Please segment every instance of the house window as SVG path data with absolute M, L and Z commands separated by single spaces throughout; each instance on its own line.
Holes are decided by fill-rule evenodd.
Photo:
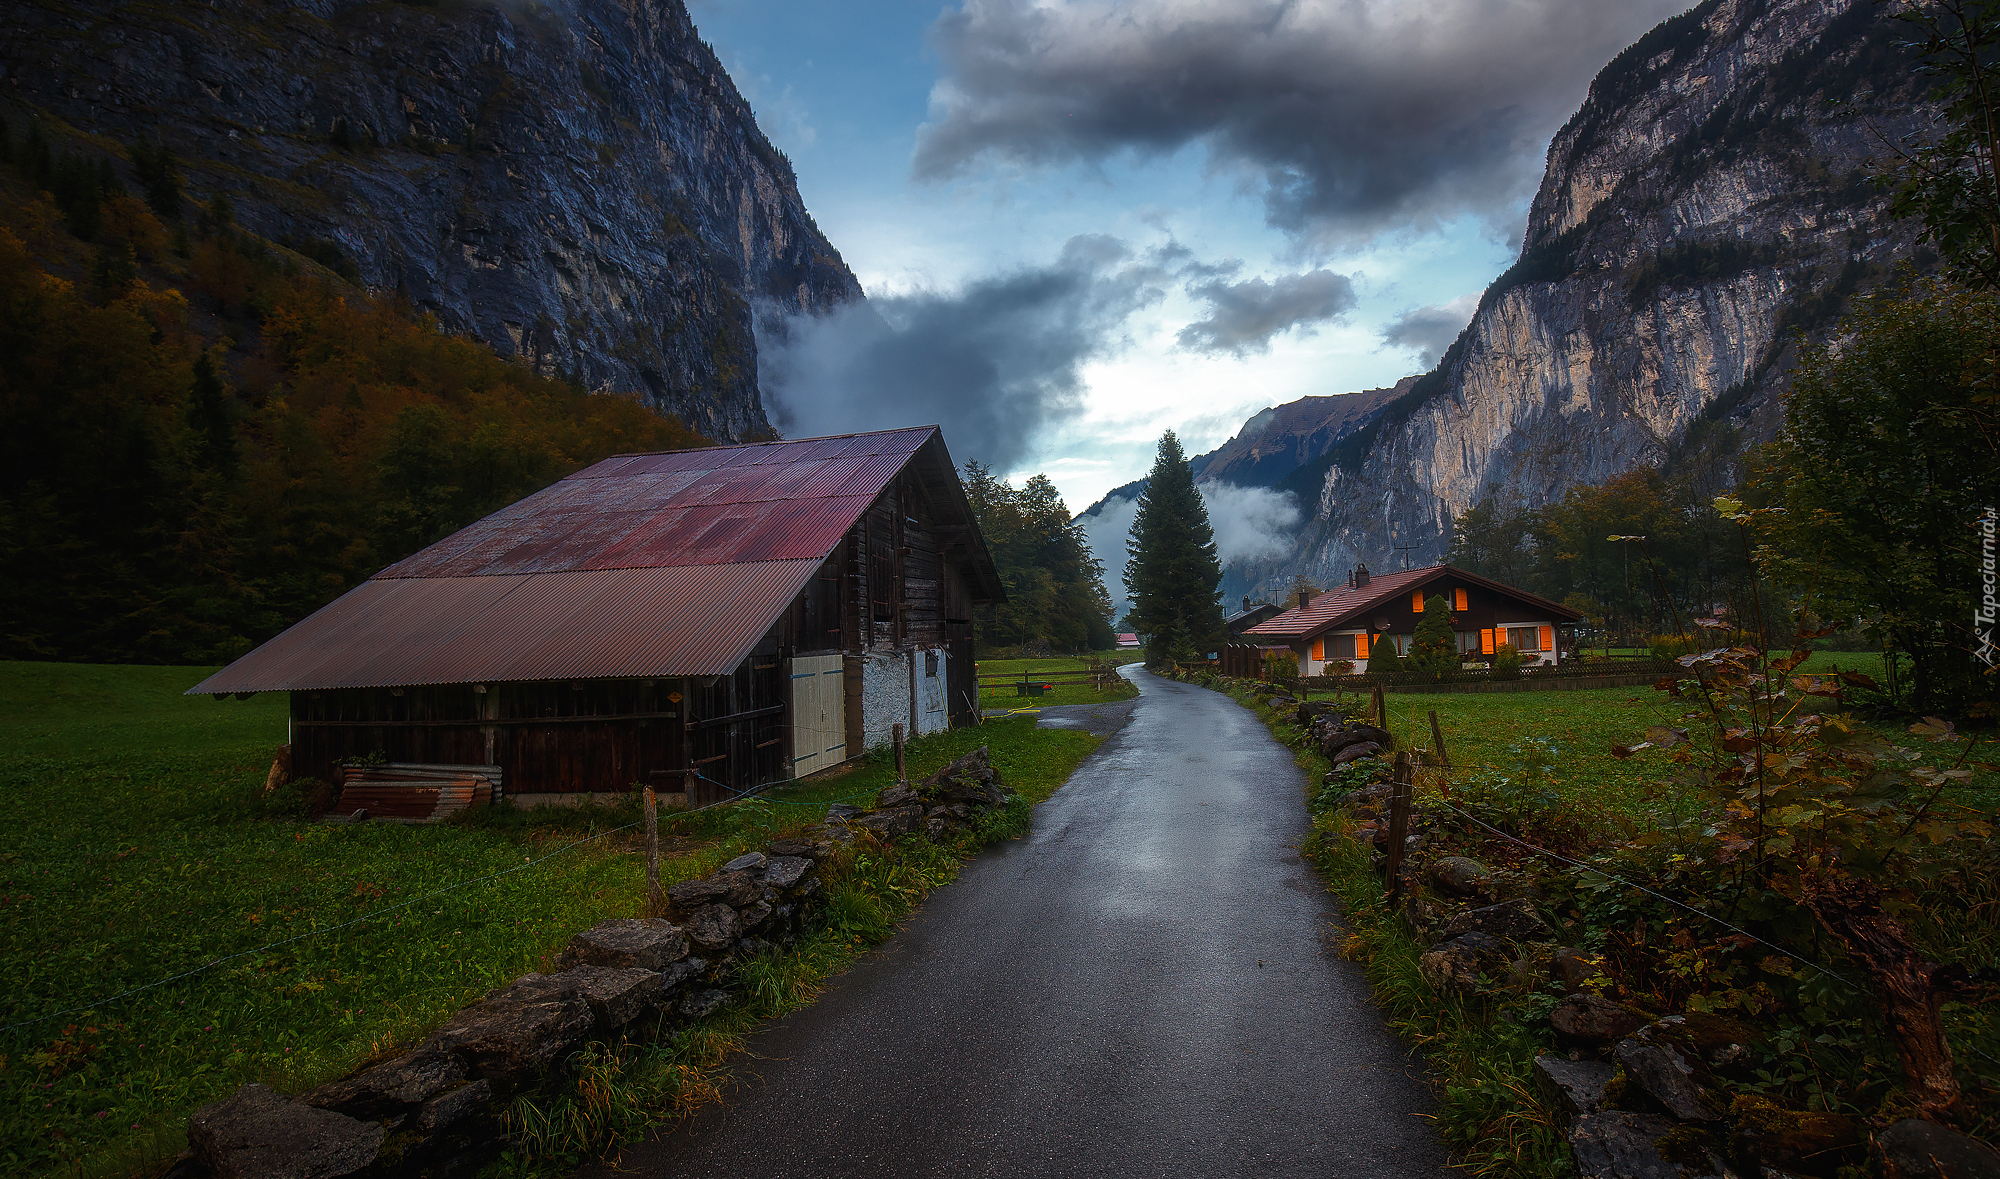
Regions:
M 1325 644 L 1323 639 L 1315 639 L 1311 645 L 1310 657 L 1314 660 L 1319 661 L 1325 661 Z
M 1468 610 L 1468 591 L 1462 587 L 1454 591 L 1454 609 L 1461 611 Z
M 1480 632 L 1481 654 L 1488 655 L 1494 654 L 1496 646 L 1495 633 L 1493 629 L 1482 629 Z
M 1540 628 L 1535 626 L 1511 627 L 1506 629 L 1507 641 L 1513 645 L 1517 650 L 1525 653 L 1538 652 L 1544 649 L 1540 641 Z
M 1543 651 L 1554 651 L 1553 626 L 1544 625 L 1540 627 L 1541 647 Z
M 1413 613 L 1422 613 L 1424 610 L 1424 600 L 1421 591 L 1412 593 L 1411 609 Z

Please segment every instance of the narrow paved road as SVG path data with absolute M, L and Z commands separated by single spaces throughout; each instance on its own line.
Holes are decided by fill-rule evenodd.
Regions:
M 1033 833 L 970 862 L 958 882 L 937 892 L 892 940 L 835 982 L 817 1003 L 758 1035 L 728 1101 L 624 1155 L 619 1172 L 721 1179 L 941 1176 L 1436 1178 L 1446 1169 L 1417 1072 L 1372 1005 L 1364 978 L 1333 952 L 1329 898 L 1294 849 L 1306 830 L 1299 769 L 1252 715 L 1220 695 L 1130 670 L 1144 692 L 1129 720 L 1036 815 Z

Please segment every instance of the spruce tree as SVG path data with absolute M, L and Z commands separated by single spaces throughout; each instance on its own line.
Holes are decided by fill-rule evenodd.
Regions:
M 1416 670 L 1435 677 L 1458 670 L 1460 663 L 1456 635 L 1452 626 L 1452 616 L 1444 596 L 1434 594 L 1425 600 L 1425 608 L 1414 632 L 1410 661 Z
M 1170 640 L 1149 645 L 1149 659 L 1156 661 L 1206 652 L 1218 642 L 1224 630 L 1219 588 L 1222 573 L 1210 522 L 1177 437 L 1169 430 L 1161 439 L 1146 491 L 1141 495 L 1129 539 L 1125 582 L 1133 604 L 1126 623 L 1135 632 Z M 1155 646 L 1177 648 L 1153 652 Z

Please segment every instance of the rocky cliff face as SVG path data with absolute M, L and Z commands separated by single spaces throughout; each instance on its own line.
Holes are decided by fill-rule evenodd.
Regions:
M 559 0 L 503 6 L 447 0 L 408 4 L 338 0 L 167 0 L 160 2 L 13 0 L 0 24 L 0 99 L 11 122 L 38 118 L 52 135 L 109 149 L 147 135 L 180 157 L 191 200 L 227 195 L 241 224 L 274 241 L 337 244 L 367 287 L 400 294 L 454 331 L 479 336 L 503 352 L 601 390 L 635 392 L 713 436 L 732 439 L 768 428 L 757 391 L 752 304 L 813 313 L 862 296 L 856 281 L 802 206 L 789 163 L 771 147 L 679 0 Z
M 1273 585 L 1300 571 L 1326 582 L 1360 559 L 1384 569 L 1399 545 L 1421 563 L 1444 558 L 1453 517 L 1484 500 L 1527 509 L 1640 465 L 1662 463 L 1718 434 L 1754 441 L 1773 430 L 1795 335 L 1825 330 L 1850 294 L 1910 254 L 1910 232 L 1892 222 L 1861 166 L 1882 148 L 1873 130 L 1895 137 L 1913 124 L 1919 98 L 1907 65 L 1893 45 L 1893 26 L 1869 0 L 1707 0 L 1634 44 L 1597 77 L 1586 103 L 1554 139 L 1519 261 L 1486 291 L 1478 312 L 1438 368 L 1392 398 L 1370 422 L 1289 479 L 1314 507 L 1295 554 L 1265 575 Z

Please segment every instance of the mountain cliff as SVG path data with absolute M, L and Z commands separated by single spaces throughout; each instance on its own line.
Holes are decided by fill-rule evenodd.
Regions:
M 191 201 L 227 197 L 238 222 L 435 315 L 445 330 L 478 336 L 503 353 L 598 390 L 635 393 L 714 438 L 732 439 L 769 429 L 757 391 L 752 304 L 816 313 L 862 296 L 857 282 L 803 207 L 789 162 L 771 146 L 679 0 L 570 0 L 502 6 L 447 0 L 405 4 L 343 0 L 166 0 L 159 2 L 15 0 L 0 27 L 0 108 L 12 123 L 37 122 L 59 144 L 113 150 L 147 137 L 177 155 Z
M 1920 115 L 1918 87 L 1880 9 L 1866 0 L 1708 0 L 1643 37 L 1597 75 L 1584 105 L 1552 141 L 1518 261 L 1486 290 L 1475 316 L 1435 370 L 1399 389 L 1367 423 L 1284 480 L 1310 507 L 1293 555 L 1264 569 L 1258 588 L 1304 573 L 1325 583 L 1360 559 L 1385 569 L 1399 547 L 1422 563 L 1445 557 L 1453 518 L 1481 501 L 1518 511 L 1642 465 L 1673 464 L 1697 449 L 1726 476 L 1731 448 L 1770 436 L 1797 335 L 1824 332 L 1850 295 L 1912 255 L 1910 230 L 1892 222 L 1863 165 Z

